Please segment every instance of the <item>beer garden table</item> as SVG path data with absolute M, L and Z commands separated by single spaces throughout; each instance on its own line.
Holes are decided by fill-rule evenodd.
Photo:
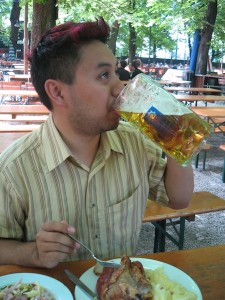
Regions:
M 21 96 L 34 97 L 38 97 L 38 95 L 36 91 L 34 90 L 26 90 L 19 89 L 17 90 L 0 90 L 0 96 Z
M 188 86 L 191 84 L 191 81 L 174 81 L 170 80 L 172 81 L 168 80 L 155 80 L 156 82 L 157 83 L 164 86 L 179 86 L 183 85 Z
M 220 106 L 222 107 L 216 106 L 214 107 L 191 107 L 192 110 L 201 117 L 203 117 L 207 121 L 213 125 L 216 132 L 225 132 L 225 119 L 225 106 Z
M 47 115 L 49 114 L 49 110 L 43 105 L 42 104 L 40 105 L 0 105 L 0 115 L 3 114 L 8 114 L 12 115 L 12 118 L 16 118 L 17 115 Z M 29 92 L 33 92 L 31 91 L 26 91 Z
M 14 75 L 9 75 L 10 81 L 25 81 L 29 82 L 31 77 L 29 74 L 16 74 Z
M 208 247 L 185 250 L 158 253 L 142 255 L 137 257 L 151 259 L 161 261 L 172 265 L 180 269 L 190 276 L 194 280 L 201 290 L 204 300 L 211 300 L 213 299 L 220 300 L 224 299 L 225 285 L 224 287 L 225 277 L 225 245 L 217 245 Z M 54 278 L 60 281 L 68 287 L 74 296 L 74 284 L 69 281 L 63 269 L 67 269 L 74 273 L 76 276 L 80 277 L 86 270 L 95 265 L 95 261 L 89 260 L 90 261 L 85 261 L 63 262 L 54 268 L 50 269 L 40 268 L 25 267 L 13 265 L 0 265 L 0 276 L 13 273 L 21 273 L 26 272 L 43 274 Z M 88 282 L 86 282 L 87 286 Z M 83 299 L 75 299 L 79 300 Z
M 164 89 L 171 92 L 180 92 L 199 93 L 197 94 L 204 93 L 221 93 L 221 90 L 212 88 L 202 87 L 195 87 L 179 86 L 165 86 Z
M 180 94 L 174 94 L 174 96 L 177 100 L 182 101 L 186 102 L 184 103 L 191 102 L 195 102 L 195 106 L 197 106 L 197 102 L 201 101 L 205 103 L 206 107 L 208 102 L 216 102 L 223 101 L 224 103 L 225 99 L 225 96 L 215 95 L 198 95 Z
M 0 153 L 4 151 L 11 143 L 23 136 L 25 136 L 23 135 L 28 133 L 26 132 L 0 132 Z

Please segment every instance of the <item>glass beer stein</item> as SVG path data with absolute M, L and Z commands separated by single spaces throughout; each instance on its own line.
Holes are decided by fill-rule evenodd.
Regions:
M 118 112 L 122 118 L 130 123 L 146 135 L 164 151 L 168 155 L 174 158 L 179 163 L 184 166 L 186 166 L 200 150 L 205 141 L 205 137 L 211 133 L 211 126 L 185 105 L 174 97 L 172 93 L 168 92 L 148 76 L 143 74 L 139 74 L 130 81 L 128 83 L 124 88 L 118 97 Z

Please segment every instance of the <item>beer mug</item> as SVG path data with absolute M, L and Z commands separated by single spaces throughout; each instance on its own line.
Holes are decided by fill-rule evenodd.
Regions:
M 147 136 L 156 144 L 168 155 L 175 159 L 179 163 L 184 166 L 186 166 L 200 150 L 202 145 L 206 142 L 205 137 L 210 134 L 212 130 L 211 126 L 185 105 L 174 97 L 172 93 L 168 92 L 164 89 L 155 81 L 148 76 L 143 74 L 139 74 L 132 79 L 124 88 L 118 97 L 118 112 L 122 119 L 129 122 Z

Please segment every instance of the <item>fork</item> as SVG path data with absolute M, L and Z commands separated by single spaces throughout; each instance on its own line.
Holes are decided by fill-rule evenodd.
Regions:
M 92 256 L 101 266 L 105 267 L 118 268 L 122 266 L 120 265 L 122 264 L 111 261 L 104 261 L 96 257 L 94 253 L 85 245 L 80 241 L 73 236 L 67 233 L 65 234 L 68 235 L 71 239 L 75 241 L 85 248 L 86 250 L 90 252 Z

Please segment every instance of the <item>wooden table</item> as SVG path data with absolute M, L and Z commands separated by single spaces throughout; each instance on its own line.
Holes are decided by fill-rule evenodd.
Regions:
M 200 116 L 207 118 L 209 117 L 213 118 L 218 117 L 225 117 L 225 106 L 216 106 L 214 107 L 191 107 L 191 111 L 192 110 Z
M 169 252 L 158 253 L 139 256 L 139 257 L 157 260 L 170 264 L 182 270 L 191 277 L 198 285 L 202 293 L 204 300 L 210 300 L 214 299 L 217 300 L 224 299 L 225 285 L 225 245 L 218 245 L 209 247 Z M 92 261 L 63 262 L 53 269 L 35 268 L 22 267 L 13 265 L 4 265 L 0 266 L 0 275 L 3 275 L 20 272 L 29 272 L 38 273 L 50 276 L 59 280 L 65 284 L 69 288 L 72 293 L 74 293 L 74 284 L 68 279 L 64 273 L 64 269 L 68 269 L 76 275 L 80 276 L 89 268 L 96 263 Z M 81 298 L 76 300 L 82 300 Z
M 191 81 L 174 81 L 170 80 L 172 81 L 168 80 L 156 80 L 156 84 L 157 83 L 161 85 L 174 86 L 186 85 L 186 86 L 191 84 Z
M 185 87 L 178 86 L 180 87 L 174 86 L 176 87 L 170 86 L 165 86 L 164 89 L 168 90 L 166 91 L 175 92 L 188 92 L 192 93 L 190 92 L 203 93 L 221 93 L 221 90 L 212 88 L 196 87 L 187 87 L 183 86 Z
M 21 96 L 32 97 L 38 97 L 38 95 L 36 91 L 34 90 L 23 90 L 20 89 L 16 90 L 0 90 L 0 96 L 19 96 L 23 97 Z
M 20 80 L 24 81 L 28 81 L 28 83 L 31 77 L 30 74 L 16 74 L 14 75 L 9 75 L 10 79 L 10 81 L 15 81 L 13 80 L 18 81 L 16 80 L 22 81 Z
M 21 85 L 17 88 L 15 85 L 14 87 L 10 86 L 9 87 L 1 90 L 0 88 L 0 103 L 3 104 L 5 99 L 5 97 L 10 97 L 10 99 L 9 101 L 16 101 L 11 99 L 15 99 L 19 98 L 19 100 L 23 99 L 23 104 L 28 104 L 29 99 L 32 98 L 39 100 L 39 97 L 36 91 L 32 89 L 21 89 Z M 6 83 L 12 84 L 14 83 L 10 81 Z M 17 83 L 19 84 L 19 80 Z M 1 81 L 0 84 L 1 86 Z
M 0 132 L 0 153 L 4 151 L 10 144 L 19 138 L 25 135 L 28 132 L 10 132 L 4 133 Z
M 0 114 L 11 114 L 12 116 L 12 118 L 16 118 L 17 115 L 47 115 L 49 114 L 49 110 L 43 105 L 0 105 Z M 32 91 L 26 91 L 29 92 L 34 92 Z
M 215 132 L 225 132 L 224 120 L 225 116 L 225 106 L 220 106 L 222 107 L 217 106 L 215 107 L 191 107 L 192 110 L 200 116 L 207 120 L 210 124 L 211 122 L 215 129 Z M 221 123 L 219 120 L 217 119 L 221 119 Z
M 174 96 L 177 100 L 187 102 L 195 102 L 197 107 L 197 102 L 200 101 L 204 102 L 207 107 L 207 105 L 208 102 L 223 101 L 225 101 L 225 96 L 215 95 L 198 95 L 180 94 L 174 94 Z
M 0 133 L 13 133 L 20 132 L 27 133 L 39 128 L 40 124 L 16 124 L 10 125 L 6 123 L 7 124 L 1 124 L 0 127 Z

